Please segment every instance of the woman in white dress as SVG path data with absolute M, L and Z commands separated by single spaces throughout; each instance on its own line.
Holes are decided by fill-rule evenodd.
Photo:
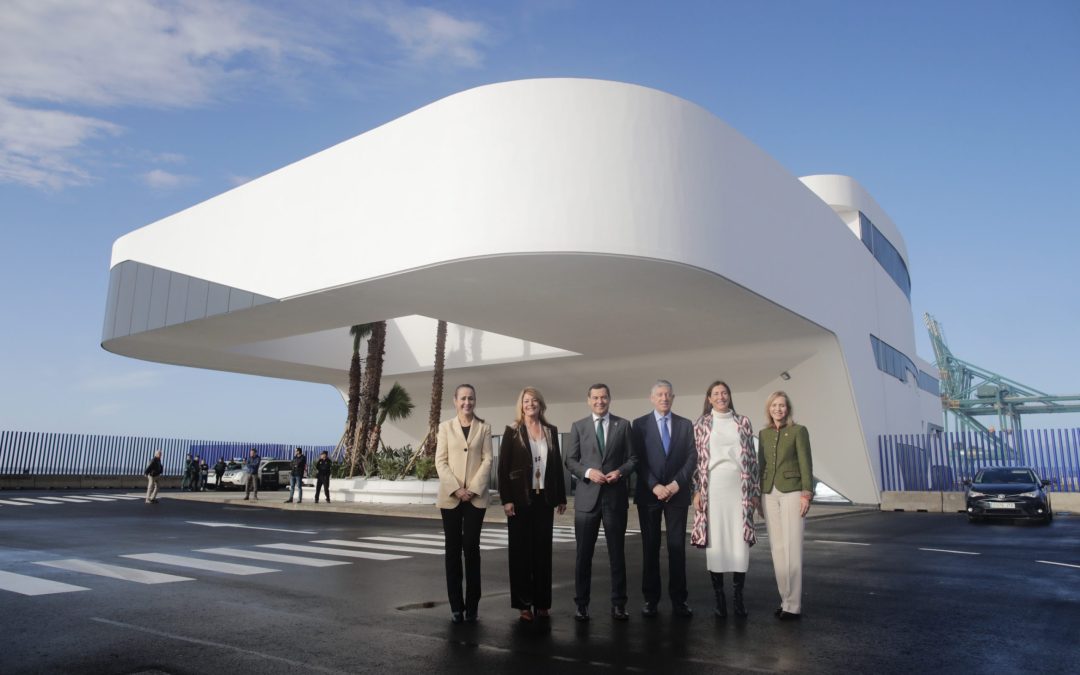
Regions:
M 755 542 L 754 512 L 759 506 L 758 458 L 754 447 L 752 426 L 748 418 L 735 412 L 730 389 L 724 381 L 715 381 L 707 388 L 703 412 L 693 425 L 698 460 L 693 482 L 695 515 L 691 538 L 692 545 L 706 549 L 707 564 L 716 600 L 715 615 L 722 618 L 728 616 L 723 583 L 724 572 L 732 572 L 733 610 L 737 617 L 747 617 L 743 594 L 750 549 Z

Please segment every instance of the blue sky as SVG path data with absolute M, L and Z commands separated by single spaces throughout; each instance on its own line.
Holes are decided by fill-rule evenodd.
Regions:
M 957 356 L 1052 393 L 1080 393 L 1078 253 L 1080 249 L 1080 2 L 933 2 L 777 1 L 652 3 L 603 1 L 493 2 L 186 2 L 8 0 L 0 11 L 0 223 L 3 257 L 0 350 L 0 429 L 167 435 L 233 440 L 330 443 L 339 437 L 345 408 L 330 387 L 157 365 L 111 355 L 99 348 L 111 243 L 119 236 L 457 91 L 492 82 L 532 77 L 575 76 L 621 80 L 657 88 L 697 102 L 739 130 L 797 175 L 841 172 L 859 180 L 899 225 L 908 246 L 920 355 L 933 359 L 920 319 L 926 310 L 938 317 Z M 1076 416 L 1038 420 L 1041 425 L 1076 424 Z

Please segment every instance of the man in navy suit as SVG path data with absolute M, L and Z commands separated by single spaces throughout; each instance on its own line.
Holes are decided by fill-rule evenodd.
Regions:
M 650 398 L 655 410 L 633 421 L 634 448 L 638 458 L 636 501 L 643 544 L 643 572 L 642 589 L 645 603 L 641 612 L 648 617 L 656 616 L 661 593 L 660 565 L 661 517 L 666 522 L 669 577 L 669 593 L 675 614 L 688 618 L 692 616 L 692 610 L 687 603 L 686 560 L 685 546 L 687 515 L 691 499 L 691 482 L 697 459 L 692 424 L 688 419 L 671 413 L 674 396 L 672 383 L 659 379 L 652 387 Z
M 610 391 L 606 384 L 594 384 L 588 390 L 587 401 L 592 414 L 572 424 L 566 446 L 566 467 L 579 481 L 575 494 L 575 526 L 576 548 L 575 583 L 576 620 L 589 621 L 592 560 L 601 521 L 603 524 L 611 573 L 612 618 L 622 621 L 629 619 L 625 608 L 627 597 L 624 544 L 629 501 L 628 478 L 636 463 L 629 421 L 609 413 Z

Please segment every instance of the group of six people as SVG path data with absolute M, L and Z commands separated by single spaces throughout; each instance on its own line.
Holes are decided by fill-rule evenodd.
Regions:
M 756 449 L 750 418 L 736 413 L 729 386 L 719 379 L 707 387 L 702 415 L 694 422 L 671 412 L 675 391 L 670 381 L 658 380 L 649 391 L 654 410 L 630 422 L 610 413 L 611 389 L 601 382 L 587 388 L 589 415 L 573 423 L 562 449 L 558 429 L 545 418 L 546 404 L 540 390 L 526 386 L 518 395 L 514 420 L 502 433 L 497 473 L 499 494 L 507 520 L 511 605 L 525 622 L 548 617 L 552 606 L 552 553 L 554 514 L 564 514 L 567 504 L 563 466 L 578 480 L 574 507 L 576 620 L 589 621 L 592 558 L 602 524 L 611 572 L 611 616 L 617 620 L 629 619 L 624 545 L 632 474 L 636 474 L 635 499 L 643 545 L 642 615 L 656 617 L 661 596 L 661 520 L 667 528 L 668 592 L 675 615 L 691 617 L 685 567 L 685 544 L 689 506 L 694 505 L 690 544 L 704 549 L 715 598 L 715 615 L 728 616 L 723 574 L 731 572 L 734 615 L 747 617 L 743 594 L 750 549 L 756 541 L 754 512 L 765 517 L 780 601 L 774 615 L 783 621 L 801 618 L 801 569 L 803 525 L 813 494 L 812 463 L 808 430 L 794 422 L 791 398 L 781 390 L 766 398 L 766 425 L 759 433 Z M 481 594 L 480 533 L 490 498 L 488 487 L 493 454 L 491 426 L 475 414 L 476 388 L 464 383 L 454 389 L 455 416 L 438 427 L 436 462 L 440 485 L 437 501 L 444 527 L 446 578 L 452 622 L 476 622 Z

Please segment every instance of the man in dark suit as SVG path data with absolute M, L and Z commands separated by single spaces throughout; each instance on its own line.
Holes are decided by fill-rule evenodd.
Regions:
M 587 621 L 589 617 L 592 559 L 601 522 L 604 528 L 611 573 L 611 588 L 612 617 L 617 620 L 629 619 L 625 607 L 627 599 L 624 545 L 628 508 L 627 477 L 634 468 L 636 460 L 633 448 L 629 421 L 609 413 L 610 389 L 604 384 L 593 384 L 588 391 L 586 399 L 592 414 L 572 425 L 566 445 L 566 466 L 578 480 L 575 496 L 575 525 L 576 547 L 575 586 L 577 611 L 575 617 L 578 621 Z
M 665 380 L 659 380 L 653 385 L 650 396 L 655 410 L 633 421 L 634 446 L 638 459 L 636 501 L 643 544 L 643 572 L 642 589 L 645 602 L 641 612 L 648 617 L 656 616 L 661 593 L 660 565 L 661 517 L 666 524 L 669 576 L 669 593 L 675 614 L 689 618 L 693 613 L 687 602 L 686 561 L 685 546 L 687 515 L 691 499 L 691 482 L 697 459 L 691 421 L 670 412 L 674 397 L 672 384 Z

